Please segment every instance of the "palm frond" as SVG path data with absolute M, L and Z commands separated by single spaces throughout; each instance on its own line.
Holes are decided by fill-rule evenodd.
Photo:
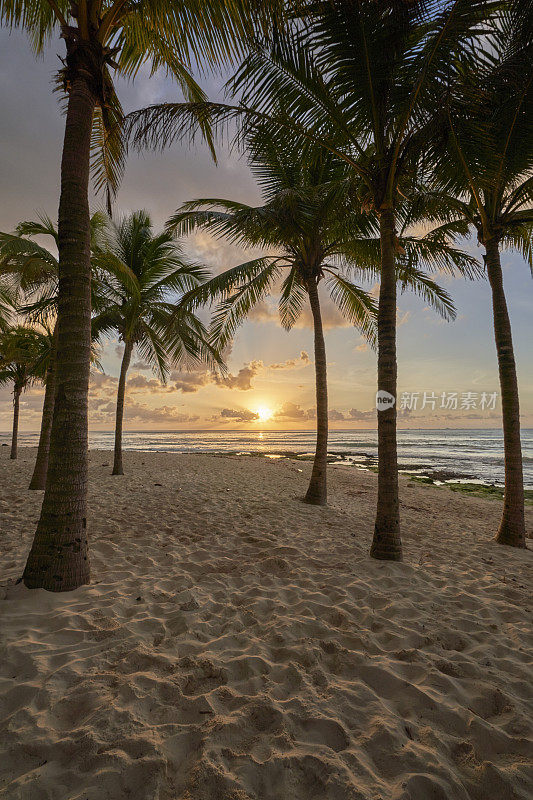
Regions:
M 111 217 L 112 209 L 112 202 L 117 192 L 124 173 L 126 154 L 126 144 L 122 129 L 124 114 L 114 88 L 107 97 L 105 105 L 97 106 L 94 113 L 91 140 L 91 169 L 95 192 L 104 192 L 107 212 Z
M 187 293 L 182 300 L 183 304 L 191 308 L 197 308 L 220 300 L 225 301 L 233 292 L 238 290 L 249 281 L 259 277 L 265 271 L 276 265 L 280 259 L 274 256 L 264 256 L 243 263 L 219 274 Z
M 299 268 L 293 266 L 282 284 L 279 305 L 279 310 L 281 323 L 285 330 L 289 331 L 297 321 L 301 313 L 304 301 L 307 295 L 307 290 L 302 280 Z
M 218 351 L 222 351 L 232 339 L 238 326 L 242 323 L 253 306 L 257 304 L 270 290 L 275 280 L 279 275 L 280 269 L 275 260 L 262 268 L 255 276 L 248 279 L 244 284 L 237 287 L 235 291 L 220 302 L 214 313 L 210 329 L 210 341 Z
M 327 283 L 331 298 L 343 316 L 359 329 L 370 345 L 375 349 L 377 345 L 377 306 L 374 299 L 365 291 L 337 273 L 327 269 L 328 276 Z
M 444 319 L 449 321 L 455 319 L 456 311 L 453 301 L 449 294 L 438 284 L 426 275 L 425 273 L 413 266 L 403 264 L 397 266 L 397 278 L 400 284 L 400 291 L 411 290 L 420 297 Z

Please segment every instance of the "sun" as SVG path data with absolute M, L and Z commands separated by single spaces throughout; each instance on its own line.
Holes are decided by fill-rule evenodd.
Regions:
M 273 412 L 269 407 L 265 406 L 261 406 L 256 409 L 256 413 L 258 414 L 258 422 L 265 422 L 271 419 Z

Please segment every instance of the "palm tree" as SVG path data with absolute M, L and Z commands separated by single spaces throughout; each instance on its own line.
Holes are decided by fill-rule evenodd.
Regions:
M 0 385 L 13 383 L 13 408 L 14 406 L 11 449 L 10 458 L 16 460 L 18 448 L 18 435 L 20 400 L 21 395 L 29 385 L 44 379 L 52 347 L 49 332 L 43 333 L 22 326 L 18 326 L 5 331 L 0 337 Z
M 0 274 L 10 280 L 17 296 L 33 297 L 37 294 L 41 303 L 57 295 L 58 273 L 58 265 L 57 258 L 45 248 L 39 245 L 29 237 L 40 235 L 52 237 L 55 246 L 57 246 L 57 231 L 49 217 L 43 215 L 36 221 L 26 221 L 19 224 L 14 234 L 0 233 Z M 45 378 L 45 393 L 42 412 L 40 434 L 35 465 L 29 487 L 33 490 L 45 488 L 49 449 L 56 390 L 56 357 L 57 337 L 56 326 L 54 322 L 51 351 Z M 49 315 L 38 314 L 33 321 L 44 321 Z
M 274 289 L 278 280 L 285 275 L 281 286 L 279 308 L 282 325 L 288 331 L 299 318 L 305 298 L 309 301 L 313 320 L 316 383 L 317 437 L 312 473 L 305 501 L 322 506 L 327 500 L 327 476 L 328 406 L 326 356 L 318 286 L 324 281 L 331 297 L 343 315 L 373 343 L 375 336 L 375 304 L 370 296 L 350 280 L 351 274 L 375 274 L 379 261 L 379 240 L 369 235 L 371 226 L 367 216 L 354 212 L 350 176 L 343 161 L 320 149 L 308 153 L 306 159 L 288 145 L 282 150 L 260 129 L 249 144 L 251 167 L 263 191 L 264 204 L 257 208 L 229 200 L 207 199 L 188 202 L 169 220 L 168 228 L 183 234 L 200 227 L 244 245 L 276 250 L 276 255 L 265 255 L 226 271 L 190 293 L 188 300 L 200 303 L 221 299 L 212 324 L 213 341 L 223 349 L 252 307 Z M 444 291 L 415 267 L 411 252 L 398 270 L 398 279 L 421 293 L 446 316 L 453 314 L 453 305 Z
M 29 488 L 33 490 L 45 490 L 51 433 L 56 393 L 57 303 L 59 268 L 58 260 L 51 252 L 34 241 L 31 237 L 36 236 L 51 237 L 56 248 L 58 239 L 56 226 L 48 216 L 43 214 L 36 220 L 20 222 L 14 234 L 0 233 L 0 278 L 6 281 L 11 291 L 11 304 L 33 324 L 43 324 L 52 326 L 52 346 L 45 381 L 45 391 L 36 461 Z M 92 215 L 90 223 L 92 247 L 105 220 L 103 215 L 98 212 Z M 93 293 L 98 290 L 94 275 L 92 282 Z M 26 304 L 21 306 L 21 297 L 26 299 Z
M 270 47 L 257 45 L 228 87 L 240 100 L 235 104 L 206 103 L 157 105 L 129 116 L 129 127 L 138 146 L 163 146 L 178 138 L 192 138 L 209 124 L 222 132 L 236 119 L 240 124 L 239 137 L 259 125 L 268 125 L 273 139 L 280 142 L 289 137 L 303 149 L 318 144 L 344 161 L 361 183 L 361 203 L 379 224 L 381 251 L 380 288 L 377 323 L 378 355 L 378 389 L 392 396 L 392 405 L 378 413 L 378 444 L 379 464 L 377 509 L 371 555 L 380 559 L 400 559 L 402 554 L 399 515 L 396 425 L 397 364 L 396 359 L 396 262 L 401 252 L 397 238 L 398 217 L 407 197 L 416 192 L 426 144 L 426 128 L 431 122 L 435 97 L 459 68 L 475 56 L 483 22 L 496 5 L 486 0 L 450 0 L 437 4 L 422 1 L 370 3 L 359 0 L 322 0 L 296 7 L 305 15 L 305 24 L 282 34 L 276 28 Z
M 533 3 L 517 2 L 500 15 L 500 26 L 493 37 L 483 65 L 473 69 L 463 68 L 461 80 L 452 87 L 452 95 L 444 108 L 441 128 L 446 134 L 446 141 L 436 140 L 435 157 L 439 164 L 435 194 L 427 199 L 427 214 L 446 219 L 441 230 L 447 234 L 466 235 L 472 227 L 476 230 L 478 241 L 484 248 L 485 269 L 491 287 L 494 331 L 500 379 L 505 457 L 505 491 L 502 517 L 496 537 L 498 543 L 525 548 L 524 488 L 520 432 L 519 396 L 510 320 L 504 288 L 500 254 L 501 248 L 512 248 L 523 254 L 533 272 L 533 35 L 531 27 Z
M 61 186 L 58 227 L 59 281 L 57 356 L 57 390 L 51 438 L 48 474 L 40 519 L 22 579 L 28 587 L 62 592 L 90 582 L 87 536 L 87 436 L 88 388 L 91 342 L 90 239 L 88 188 L 90 161 L 99 143 L 105 142 L 104 159 L 99 162 L 107 177 L 120 169 L 124 154 L 117 131 L 122 114 L 110 72 L 133 78 L 144 63 L 149 63 L 153 71 L 163 67 L 179 84 L 189 100 L 201 100 L 204 96 L 190 74 L 190 64 L 212 63 L 236 53 L 249 30 L 251 2 L 228 0 L 191 0 L 183 3 L 155 2 L 130 3 L 125 0 L 85 0 L 76 4 L 61 0 L 0 0 L 0 24 L 26 29 L 38 51 L 53 34 L 60 34 L 66 45 L 66 56 L 59 80 L 67 100 L 66 119 L 61 169 Z
M 93 267 L 100 272 L 98 305 L 93 323 L 93 334 L 100 335 L 116 330 L 124 344 L 117 398 L 113 475 L 123 475 L 122 438 L 124 406 L 127 374 L 132 354 L 135 348 L 143 360 L 150 364 L 155 373 L 164 381 L 170 367 L 183 360 L 204 361 L 212 365 L 221 361 L 207 341 L 203 324 L 191 311 L 176 305 L 173 295 L 181 295 L 195 288 L 209 276 L 205 270 L 185 260 L 180 249 L 169 233 L 154 233 L 150 219 L 146 212 L 140 211 L 125 217 L 117 223 L 110 221 L 93 258 Z

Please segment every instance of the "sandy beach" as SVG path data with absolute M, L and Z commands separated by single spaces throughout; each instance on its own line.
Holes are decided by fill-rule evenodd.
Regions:
M 18 462 L 9 462 L 8 448 L 0 448 L 0 624 L 2 647 L 0 666 L 0 797 L 12 800 L 404 800 L 529 800 L 533 795 L 532 553 L 499 546 L 493 542 L 501 504 L 401 479 L 404 563 L 375 562 L 368 557 L 375 503 L 376 475 L 347 467 L 330 468 L 330 505 L 322 509 L 301 503 L 311 464 L 257 457 L 124 453 L 125 477 L 111 477 L 111 453 L 92 451 L 89 502 L 93 584 L 70 593 L 54 594 L 17 585 L 33 535 L 43 493 L 27 491 L 35 451 L 22 450 Z M 533 535 L 533 508 L 528 505 L 528 532 Z

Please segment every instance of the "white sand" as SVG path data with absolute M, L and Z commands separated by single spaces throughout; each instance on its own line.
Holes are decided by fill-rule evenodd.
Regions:
M 375 475 L 348 468 L 331 468 L 331 503 L 327 510 L 308 506 L 297 500 L 305 491 L 309 464 L 254 458 L 125 453 L 126 477 L 110 476 L 110 453 L 92 452 L 90 504 L 93 585 L 60 596 L 12 585 L 22 570 L 38 516 L 41 494 L 27 491 L 34 453 L 24 450 L 18 463 L 9 463 L 7 448 L 0 448 L 1 582 L 0 604 L 3 647 L 0 669 L 0 798 L 16 800 L 256 800 L 532 800 L 532 700 L 531 553 L 498 546 L 492 540 L 499 514 L 498 501 L 469 498 L 446 489 L 401 484 L 405 563 L 380 563 L 368 559 L 376 486 Z

